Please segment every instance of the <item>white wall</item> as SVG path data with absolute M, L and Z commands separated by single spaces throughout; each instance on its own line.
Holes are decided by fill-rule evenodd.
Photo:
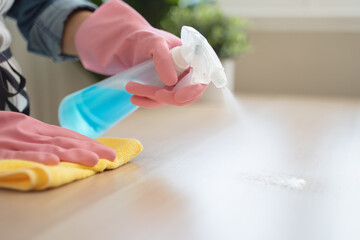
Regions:
M 360 30 L 360 0 L 218 0 L 225 12 L 231 15 L 240 16 L 250 19 L 253 23 L 253 29 L 257 31 L 280 30 L 300 30 L 307 31 L 311 30 L 322 31 L 349 31 Z
M 360 96 L 360 0 L 218 0 L 225 11 L 230 15 L 243 17 L 250 20 L 252 26 L 249 35 L 252 50 L 240 56 L 237 62 L 236 80 L 235 87 L 237 91 L 245 93 L 290 94 L 301 94 L 324 95 L 356 97 Z
M 316 17 L 325 16 L 333 17 L 338 16 L 346 17 L 351 16 L 360 16 L 360 1 L 356 0 L 217 0 L 229 14 L 240 14 L 249 17 L 262 17 L 271 16 L 275 17 L 284 16 L 309 16 L 311 15 Z
M 292 94 L 303 94 L 335 96 L 345 96 L 349 97 L 360 96 L 360 33 L 356 32 L 303 32 L 268 31 L 264 32 L 258 31 L 250 33 L 250 37 L 253 48 L 250 52 L 239 57 L 237 61 L 236 81 L 235 86 L 236 90 L 243 93 Z

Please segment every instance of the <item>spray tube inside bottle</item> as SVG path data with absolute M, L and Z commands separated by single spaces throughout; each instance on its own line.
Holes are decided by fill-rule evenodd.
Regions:
M 60 104 L 58 113 L 61 126 L 78 132 L 89 137 L 93 138 L 101 136 L 107 130 L 115 125 L 138 108 L 130 102 L 131 95 L 125 89 L 126 83 L 133 82 L 161 87 L 165 86 L 159 77 L 156 71 L 153 60 L 148 60 L 118 74 L 71 94 L 65 97 Z M 190 65 L 191 71 L 173 88 L 176 90 L 191 84 L 195 84 L 199 83 L 208 84 L 212 81 L 218 88 L 225 86 L 227 82 L 223 67 L 216 54 L 207 41 L 201 34 L 191 27 L 183 26 L 181 33 L 182 45 L 171 50 L 175 68 L 179 75 L 189 68 Z

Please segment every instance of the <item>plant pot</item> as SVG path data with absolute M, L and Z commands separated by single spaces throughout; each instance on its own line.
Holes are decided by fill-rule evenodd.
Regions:
M 222 59 L 221 62 L 224 68 L 226 76 L 227 76 L 228 83 L 226 87 L 232 92 L 234 92 L 235 82 L 235 59 Z M 223 97 L 222 90 L 215 87 L 214 83 L 210 83 L 203 95 L 203 96 L 200 101 L 214 101 L 212 102 L 219 101 L 223 101 Z

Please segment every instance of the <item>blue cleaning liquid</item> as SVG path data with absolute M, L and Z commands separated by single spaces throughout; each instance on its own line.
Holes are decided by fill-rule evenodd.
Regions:
M 71 94 L 64 98 L 60 104 L 58 113 L 59 121 L 61 126 L 75 131 L 92 138 L 98 137 L 122 120 L 138 108 L 130 102 L 131 95 L 125 89 L 127 83 L 134 82 L 160 87 L 164 86 L 158 75 L 153 61 L 150 59 L 118 74 L 114 75 L 95 84 Z
M 67 96 L 61 103 L 59 109 L 59 119 L 61 126 L 78 132 L 89 137 L 93 138 L 101 136 L 104 132 L 122 120 L 138 108 L 130 102 L 131 95 L 125 89 L 107 88 L 94 85 Z

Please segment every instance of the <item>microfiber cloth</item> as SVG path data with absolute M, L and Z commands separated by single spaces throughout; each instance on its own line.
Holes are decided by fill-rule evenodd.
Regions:
M 98 163 L 93 167 L 89 167 L 77 164 L 65 162 L 61 162 L 57 165 L 52 166 L 30 161 L 11 159 L 0 160 L 0 188 L 5 188 L 23 191 L 40 190 L 57 187 L 71 182 L 85 178 L 104 171 L 105 170 L 115 169 L 128 162 L 142 151 L 142 146 L 140 142 L 134 139 L 110 138 L 97 138 L 96 140 L 105 145 L 112 148 L 116 151 L 117 155 L 116 159 L 112 162 L 101 158 Z

